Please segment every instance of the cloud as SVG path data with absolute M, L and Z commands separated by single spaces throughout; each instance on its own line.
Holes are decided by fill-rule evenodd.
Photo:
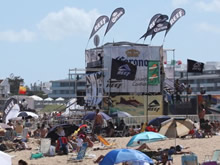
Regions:
M 210 33 L 219 34 L 220 34 L 220 27 L 218 27 L 214 25 L 208 24 L 210 23 L 202 22 L 204 23 L 200 23 L 198 26 L 199 30 L 202 31 Z
M 70 36 L 78 34 L 86 33 L 92 30 L 92 27 L 95 21 L 98 17 L 100 15 L 96 10 L 92 10 L 87 12 L 81 9 L 73 8 L 69 7 L 65 7 L 64 9 L 57 12 L 49 13 L 46 17 L 42 19 L 38 25 L 39 30 L 49 39 L 52 40 L 57 40 L 62 39 L 67 36 Z
M 176 7 L 181 7 L 179 6 L 185 5 L 189 3 L 189 0 L 172 0 L 172 5 Z
M 22 30 L 18 32 L 11 30 L 6 31 L 2 32 L 0 32 L 0 41 L 18 42 L 22 41 L 25 42 L 33 41 L 35 39 L 36 35 L 34 32 L 29 31 L 25 29 Z
M 196 4 L 197 6 L 198 7 L 203 10 L 205 11 L 212 12 L 220 12 L 220 0 L 212 0 L 209 2 L 205 2 L 201 1 Z

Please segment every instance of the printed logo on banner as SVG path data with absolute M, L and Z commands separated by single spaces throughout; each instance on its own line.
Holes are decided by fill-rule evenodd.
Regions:
M 158 112 L 160 109 L 160 105 L 158 101 L 157 100 L 153 100 L 150 104 L 149 102 L 148 109 L 149 111 L 153 111 Z
M 201 67 L 202 64 L 198 62 L 194 64 L 193 63 L 193 67 L 192 70 L 195 71 L 201 71 L 202 69 L 202 65 Z
M 132 49 L 130 49 L 126 51 L 127 57 L 138 57 L 140 53 L 138 50 Z
M 120 81 L 116 80 L 111 80 L 111 87 L 110 85 L 110 81 L 109 80 L 106 86 L 108 88 L 110 86 L 111 88 L 115 88 L 119 89 L 122 85 L 122 81 L 118 80 Z
M 118 70 L 117 74 L 122 76 L 126 76 L 126 77 L 130 75 L 131 74 L 131 70 L 129 66 L 127 65 L 129 64 L 127 64 L 120 66 L 118 69 Z

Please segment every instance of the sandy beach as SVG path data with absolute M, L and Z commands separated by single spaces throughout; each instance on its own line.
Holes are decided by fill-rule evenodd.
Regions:
M 69 155 L 62 156 L 46 157 L 41 158 L 34 160 L 30 160 L 31 153 L 36 153 L 39 146 L 36 141 L 35 139 L 30 139 L 28 143 L 31 148 L 32 146 L 32 150 L 28 150 L 13 152 L 8 153 L 13 156 L 14 156 L 12 159 L 13 165 L 17 165 L 18 160 L 22 159 L 28 162 L 29 165 L 44 165 L 65 164 L 90 165 L 94 164 L 92 161 L 96 159 L 84 159 L 83 162 L 79 162 L 75 163 L 71 162 L 71 163 L 66 161 L 71 157 L 72 153 L 69 153 Z M 203 162 L 205 158 L 205 155 L 212 155 L 213 151 L 220 148 L 218 144 L 220 144 L 220 136 L 214 136 L 210 138 L 200 138 L 202 139 L 194 138 L 176 139 L 176 143 L 185 147 L 189 147 L 191 148 L 185 150 L 185 151 L 189 151 L 195 153 L 198 157 L 198 159 L 199 163 Z M 175 145 L 175 139 L 166 139 L 168 140 L 151 143 L 148 143 L 148 145 L 152 150 L 156 150 L 159 148 L 168 148 Z M 107 139 L 111 141 L 111 140 L 116 139 L 117 147 L 118 148 L 126 148 L 126 144 L 127 144 L 131 137 L 124 137 L 120 138 L 105 138 Z M 89 153 L 97 155 L 96 156 L 96 158 L 109 152 L 112 149 L 107 149 L 109 150 L 99 150 L 93 151 L 93 150 Z M 183 155 L 173 155 L 173 164 L 176 165 L 181 165 L 181 156 Z M 94 147 L 100 146 L 100 143 L 96 143 Z

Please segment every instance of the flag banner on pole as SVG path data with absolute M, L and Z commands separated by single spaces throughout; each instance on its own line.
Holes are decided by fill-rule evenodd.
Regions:
M 111 15 L 109 22 L 104 35 L 108 34 L 107 33 L 112 27 L 120 18 L 123 14 L 124 16 L 125 11 L 124 8 L 118 8 L 116 9 L 115 9 Z
M 91 39 L 96 32 L 100 29 L 101 29 L 102 25 L 103 27 L 108 21 L 109 23 L 109 19 L 108 16 L 102 15 L 104 16 L 101 16 L 97 19 L 95 23 L 92 31 L 89 39 Z
M 136 75 L 137 67 L 137 66 L 132 64 L 128 62 L 115 59 L 112 59 L 111 75 L 111 79 L 121 80 L 125 79 L 123 80 L 134 80 Z
M 156 24 L 156 25 L 153 30 L 151 40 L 152 40 L 157 33 L 167 30 L 170 26 L 170 23 L 166 21 L 161 23 Z
M 140 39 L 144 38 L 145 41 L 146 37 L 152 34 L 152 30 L 155 26 L 157 18 L 161 16 L 163 14 L 157 13 L 159 14 L 156 14 L 152 17 L 148 26 L 147 32 L 141 37 L 140 38 Z
M 159 68 L 160 64 L 159 66 L 159 61 L 149 61 L 148 64 L 148 75 L 147 77 L 148 81 L 148 85 L 158 85 L 160 83 L 159 80 Z
M 185 10 L 181 8 L 178 8 L 174 10 L 171 15 L 170 18 L 169 22 L 170 24 L 169 28 L 166 30 L 165 37 L 169 31 L 174 24 L 183 16 L 185 15 Z
M 17 93 L 22 94 L 26 94 L 26 87 L 22 86 L 19 87 L 19 92 Z
M 204 68 L 204 63 L 188 59 L 187 60 L 187 72 L 198 73 L 202 73 Z

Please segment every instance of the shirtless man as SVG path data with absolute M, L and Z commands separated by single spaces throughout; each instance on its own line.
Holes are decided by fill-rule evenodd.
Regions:
M 98 108 L 96 111 L 96 115 L 94 120 L 93 133 L 99 135 L 100 135 L 103 124 L 104 123 L 102 115 L 100 114 Z

